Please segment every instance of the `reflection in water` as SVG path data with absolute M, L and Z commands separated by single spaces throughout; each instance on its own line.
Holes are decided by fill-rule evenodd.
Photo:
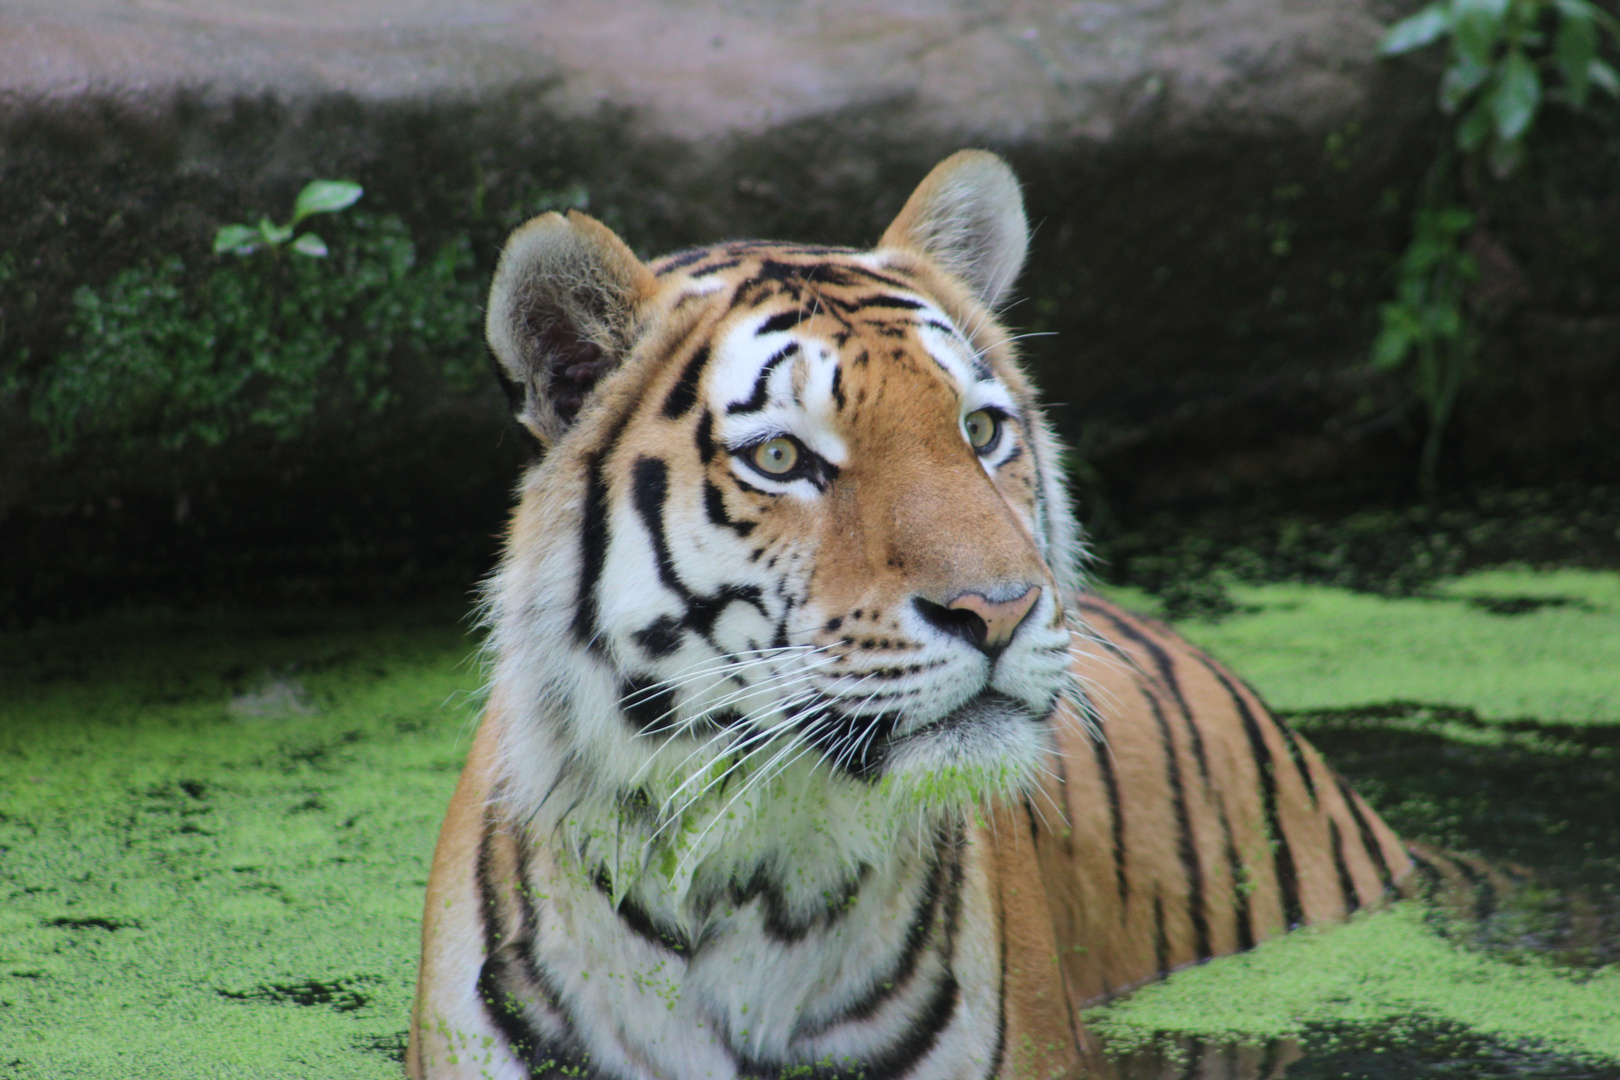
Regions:
M 1536 958 L 1566 968 L 1575 979 L 1620 961 L 1620 726 L 1482 722 L 1469 710 L 1397 702 L 1389 706 L 1300 715 L 1291 718 L 1403 836 L 1416 843 L 1420 874 L 1404 891 L 1426 907 L 1425 921 L 1435 934 L 1508 960 Z M 1313 1025 L 1298 1037 L 1245 1044 L 1163 1034 L 1148 1043 L 1110 1049 L 1104 1040 L 1098 1075 L 1120 1080 L 1620 1080 L 1620 1065 L 1551 1052 L 1540 1046 L 1499 1041 L 1449 1021 L 1413 1016 L 1389 1023 Z
M 1109 1058 L 1099 1074 L 1111 1080 L 1618 1080 L 1620 1067 L 1553 1054 L 1532 1046 L 1515 1046 L 1484 1038 L 1457 1024 L 1416 1018 L 1394 1024 L 1313 1026 L 1299 1039 L 1272 1039 L 1259 1046 L 1200 1039 L 1164 1037 L 1149 1046 Z
M 1284 1070 L 1307 1055 L 1305 1049 L 1294 1039 L 1272 1039 L 1260 1044 L 1222 1043 L 1196 1038 L 1162 1036 L 1150 1044 L 1119 1054 L 1109 1054 L 1104 1042 L 1104 1066 L 1096 1074 L 1109 1080 L 1275 1080 L 1290 1075 Z

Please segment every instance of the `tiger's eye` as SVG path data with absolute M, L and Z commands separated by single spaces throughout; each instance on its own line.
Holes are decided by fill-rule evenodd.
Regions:
M 799 461 L 799 451 L 797 445 L 790 439 L 783 437 L 777 437 L 758 446 L 753 453 L 753 462 L 762 472 L 772 475 L 782 475 L 792 471 Z
M 965 417 L 963 424 L 969 443 L 976 450 L 984 449 L 995 441 L 998 430 L 998 419 L 987 410 L 978 410 Z

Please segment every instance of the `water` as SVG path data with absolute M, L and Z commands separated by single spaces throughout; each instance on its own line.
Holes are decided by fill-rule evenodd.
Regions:
M 1408 840 L 1461 855 L 1453 870 L 1412 884 L 1426 906 L 1425 922 L 1435 933 L 1463 946 L 1515 963 L 1553 965 L 1578 982 L 1620 959 L 1620 727 L 1597 725 L 1480 722 L 1468 709 L 1401 704 L 1295 715 L 1292 720 Z M 1417 1016 L 1394 1022 L 1315 1024 L 1296 1037 L 1243 1043 L 1165 1035 L 1109 1058 L 1108 1070 L 1123 1080 L 1620 1080 L 1620 1064 L 1597 1062 L 1528 1042 L 1502 1041 L 1445 1020 Z

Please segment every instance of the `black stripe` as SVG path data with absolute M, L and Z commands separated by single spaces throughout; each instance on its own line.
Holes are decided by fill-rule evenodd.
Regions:
M 841 1061 L 830 1057 L 813 1063 L 778 1061 L 753 1058 L 732 1048 L 738 1074 L 760 1080 L 779 1080 L 789 1077 L 799 1080 L 898 1080 L 910 1073 L 933 1048 L 941 1034 L 953 1018 L 960 995 L 960 987 L 954 975 L 948 971 L 935 983 L 933 991 L 917 1016 L 899 1039 L 880 1055 L 864 1060 L 848 1058 Z
M 1073 824 L 1066 794 L 1069 783 L 1064 755 L 1054 752 L 1050 758 L 1051 765 L 1055 770 L 1055 786 L 1058 792 L 1063 793 L 1063 798 L 1054 797 L 1051 801 L 1056 805 L 1062 827 L 1056 832 L 1066 854 L 1073 855 Z M 1088 736 L 1086 741 L 1095 741 Z M 1089 710 L 1088 700 L 1085 708 Z
M 952 860 L 949 886 L 944 905 L 944 944 L 941 957 L 946 973 L 935 985 L 934 991 L 904 1037 L 886 1053 L 866 1063 L 864 1072 L 868 1080 L 885 1080 L 905 1076 L 933 1048 L 941 1032 L 950 1024 L 960 997 L 959 985 L 952 970 L 955 934 L 960 920 L 961 892 L 963 869 L 958 845 L 952 842 L 951 849 L 955 854 Z
M 1269 1080 L 1274 1074 L 1277 1064 L 1278 1051 L 1283 1041 L 1279 1039 L 1269 1039 L 1265 1043 L 1258 1067 L 1255 1073 L 1256 1076 Z
M 485 1015 L 501 1035 L 514 1056 L 525 1065 L 532 1080 L 562 1076 L 590 1080 L 600 1074 L 590 1065 L 589 1054 L 580 1049 L 555 984 L 536 964 L 533 954 L 534 915 L 527 884 L 527 854 L 522 844 L 517 844 L 519 880 L 511 890 L 517 902 L 517 926 L 509 936 L 501 924 L 499 893 L 494 879 L 490 843 L 495 824 L 487 814 L 475 866 L 486 958 L 478 973 L 477 992 Z M 524 1004 L 542 1002 L 551 1009 L 564 1033 L 563 1040 L 552 1040 L 529 1024 Z
M 888 970 L 874 978 L 869 992 L 854 1004 L 837 1015 L 813 1025 L 807 1025 L 795 1031 L 795 1038 L 820 1035 L 840 1024 L 863 1021 L 871 1018 L 887 1003 L 907 989 L 916 973 L 919 961 L 926 946 L 931 942 L 942 897 L 946 873 L 945 863 L 936 854 L 906 930 L 901 950 Z
M 1302 748 L 1297 737 L 1285 723 L 1268 713 L 1269 717 L 1284 739 L 1290 755 L 1304 785 L 1311 807 L 1315 807 L 1317 799 L 1314 781 L 1304 757 Z
M 1225 852 L 1232 885 L 1232 893 L 1234 900 L 1234 927 L 1239 951 L 1245 951 L 1254 947 L 1255 939 L 1249 902 L 1250 882 L 1238 855 L 1224 809 L 1223 803 L 1222 819 L 1225 826 Z
M 779 881 L 762 869 L 756 870 L 746 886 L 730 888 L 730 897 L 733 907 L 742 908 L 757 898 L 761 901 L 761 925 L 766 936 L 782 944 L 792 945 L 801 941 L 816 929 L 829 929 L 842 919 L 858 899 L 861 888 L 871 873 L 871 866 L 863 863 L 854 877 L 846 880 L 840 889 L 827 896 L 825 908 L 801 920 L 794 920 L 790 906 Z
M 595 590 L 601 575 L 609 542 L 607 526 L 609 491 L 605 467 L 634 412 L 632 405 L 614 421 L 605 438 L 596 450 L 586 458 L 587 487 L 580 537 L 580 577 L 577 585 L 575 613 L 571 628 L 576 641 L 594 649 L 598 647 L 596 642 L 598 607 Z
M 652 543 L 660 583 L 673 592 L 686 604 L 687 609 L 682 625 L 697 632 L 713 643 L 711 635 L 714 623 L 727 606 L 734 602 L 750 603 L 765 617 L 770 618 L 758 586 L 727 584 L 711 597 L 693 594 L 679 576 L 673 563 L 661 514 L 668 499 L 668 467 L 660 458 L 640 457 L 632 468 L 632 499 L 633 505 Z
M 763 408 L 766 402 L 769 378 L 776 368 L 785 360 L 799 352 L 799 345 L 793 341 L 776 353 L 766 362 L 756 379 L 751 396 L 746 400 L 728 404 L 726 411 L 728 415 L 757 412 Z
M 709 345 L 705 344 L 697 349 L 684 367 L 680 377 L 667 396 L 663 408 L 663 415 L 669 419 L 676 419 L 686 414 L 696 403 L 698 382 L 710 355 Z
M 1482 925 L 1495 912 L 1497 905 L 1497 893 L 1494 885 L 1486 874 L 1462 858 L 1456 858 L 1452 861 L 1462 876 L 1474 889 L 1473 921 Z M 1480 925 L 1479 932 L 1484 934 L 1484 926 Z
M 1291 845 L 1281 826 L 1277 803 L 1277 789 L 1274 759 L 1255 718 L 1247 703 L 1224 673 L 1209 660 L 1199 657 L 1225 689 L 1239 712 L 1259 776 L 1267 830 L 1272 849 L 1274 868 L 1280 891 L 1286 929 L 1292 929 L 1301 924 L 1303 919 L 1296 866 Z
M 641 676 L 631 676 L 620 684 L 620 709 L 640 731 L 651 734 L 668 733 L 678 724 L 675 712 L 675 692 L 673 688 L 661 685 L 657 680 Z M 644 644 L 640 641 L 643 630 L 635 635 L 639 644 Z M 670 628 L 672 633 L 678 633 L 678 628 Z
M 893 276 L 883 274 L 866 267 L 858 265 L 848 265 L 843 268 L 851 274 L 895 288 L 903 290 L 908 290 L 914 288 L 914 284 Z
M 831 385 L 831 395 L 834 399 L 839 410 L 844 410 L 847 406 L 847 401 L 845 393 L 842 387 L 842 365 L 838 364 L 834 369 L 834 373 Z
M 942 950 L 940 956 L 945 972 L 935 983 L 920 1011 L 896 1042 L 876 1057 L 864 1060 L 829 1061 L 813 1064 L 796 1064 L 760 1061 L 737 1054 L 738 1072 L 764 1080 L 777 1080 L 784 1076 L 802 1077 L 806 1080 L 895 1080 L 906 1075 L 933 1049 L 941 1033 L 950 1024 L 960 997 L 960 988 L 952 970 L 955 928 L 960 917 L 960 896 L 963 873 L 956 837 L 941 843 L 940 849 L 953 853 L 948 886 L 944 898 Z
M 1163 746 L 1167 779 L 1171 792 L 1178 833 L 1177 840 L 1178 855 L 1187 881 L 1189 914 L 1195 934 L 1197 960 L 1203 960 L 1211 957 L 1207 915 L 1207 899 L 1204 892 L 1203 869 L 1194 843 L 1179 763 L 1169 725 L 1155 695 L 1142 688 L 1158 727 Z
M 632 634 L 633 641 L 652 659 L 661 659 L 673 654 L 681 645 L 681 623 L 668 614 L 659 616 L 651 623 Z
M 704 464 L 708 464 L 714 456 L 716 450 L 712 435 L 713 416 L 706 408 L 701 414 L 695 432 L 695 441 L 700 460 Z
M 1155 891 L 1153 906 L 1154 910 L 1154 940 L 1156 971 L 1161 981 L 1168 976 L 1169 969 L 1168 945 L 1162 897 Z
M 713 642 L 711 636 L 714 623 L 727 606 L 734 602 L 751 604 L 766 619 L 771 616 L 764 603 L 761 588 L 753 585 L 725 584 L 715 596 L 687 596 L 689 605 L 684 624 Z
M 1125 864 L 1124 824 L 1119 783 L 1105 739 L 1087 739 L 1093 748 L 1106 792 L 1110 811 L 1112 828 L 1112 852 L 1118 896 L 1122 906 L 1128 901 L 1128 883 Z
M 692 277 L 703 277 L 735 267 L 741 264 L 743 260 L 739 258 L 731 258 L 717 261 L 694 269 L 689 272 Z
M 1386 894 L 1393 886 L 1392 874 L 1384 853 L 1354 793 L 1342 778 L 1334 773 L 1333 778 L 1356 824 L 1363 848 L 1373 861 L 1379 875 L 1382 886 Z
M 859 298 L 844 305 L 846 312 L 853 313 L 869 308 L 915 310 L 925 307 L 924 302 L 897 296 L 881 294 Z
M 1227 866 L 1231 878 L 1235 937 L 1239 950 L 1249 950 L 1256 941 L 1249 900 L 1249 883 L 1235 844 L 1230 818 L 1223 793 L 1210 786 L 1209 768 L 1201 733 L 1182 694 L 1167 655 L 1153 642 L 1112 612 L 1081 596 L 1078 605 L 1082 611 L 1106 617 L 1112 624 L 1149 651 L 1177 702 L 1178 712 L 1189 735 L 1189 740 L 1203 780 L 1221 806 L 1219 817 Z M 1115 643 L 1105 639 L 1104 644 L 1119 657 L 1129 662 L 1130 656 Z
M 634 507 L 648 533 L 654 548 L 655 562 L 660 582 L 683 599 L 690 599 L 691 593 L 678 577 L 670 553 L 662 518 L 663 509 L 668 497 L 668 466 L 660 459 L 640 456 L 632 466 L 632 497 Z
M 684 268 L 693 264 L 710 255 L 712 250 L 699 248 L 689 251 L 683 254 L 675 254 L 660 260 L 656 265 L 656 273 L 660 275 Z
M 621 898 L 614 910 L 618 918 L 637 936 L 660 949 L 677 953 L 690 953 L 690 943 L 685 934 L 678 928 L 659 925 L 646 910 L 628 896 Z M 612 904 L 612 882 L 605 866 L 599 866 L 592 880 L 593 886 Z
M 608 545 L 607 527 L 608 487 L 604 474 L 603 463 L 607 450 L 600 450 L 587 460 L 587 484 L 579 545 L 581 566 L 576 596 L 576 606 L 572 629 L 576 641 L 582 645 L 594 646 L 597 628 L 598 606 L 595 590 L 601 575 Z
M 1337 821 L 1329 817 L 1330 839 L 1338 878 L 1347 916 L 1360 908 L 1360 899 L 1348 867 L 1345 855 L 1343 837 Z
M 809 319 L 810 315 L 802 309 L 796 309 L 779 313 L 765 320 L 756 331 L 756 336 L 764 336 L 768 334 L 782 332 L 796 327 Z
M 1443 875 L 1439 868 L 1415 850 L 1408 848 L 1408 855 L 1423 878 L 1427 887 L 1427 895 L 1433 897 L 1439 890 L 1443 883 Z
M 704 481 L 704 497 L 706 516 L 711 524 L 730 529 L 740 537 L 746 537 L 755 529 L 755 523 L 750 521 L 739 521 L 731 518 L 726 508 L 721 490 L 709 480 Z
M 1187 1041 L 1186 1067 L 1176 1080 L 1195 1080 L 1204 1075 L 1203 1069 L 1207 1045 L 1202 1038 L 1193 1037 Z
M 1081 601 L 1082 609 L 1104 616 L 1131 641 L 1141 646 L 1151 657 L 1162 681 L 1175 701 L 1179 712 L 1190 735 L 1191 747 L 1203 781 L 1208 785 L 1210 778 L 1209 767 L 1202 737 L 1181 689 L 1171 658 L 1161 646 L 1116 613 Z

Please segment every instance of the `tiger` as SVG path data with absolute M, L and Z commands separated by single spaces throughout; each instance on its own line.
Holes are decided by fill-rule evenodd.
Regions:
M 1063 479 L 1062 452 L 998 316 L 1024 263 L 1030 235 L 1017 178 L 999 155 L 969 149 L 933 168 L 871 250 L 771 242 L 724 242 L 644 262 L 608 227 L 580 212 L 542 214 L 513 232 L 499 258 L 487 306 L 487 338 L 517 420 L 541 451 L 521 479 L 501 558 L 483 593 L 488 700 L 433 854 L 405 1069 L 411 1078 L 945 1080 L 1083 1075 L 1098 1059 L 1079 1010 L 1174 970 L 1378 903 L 1411 869 L 1406 850 L 1381 817 L 1229 670 L 1158 622 L 1129 613 L 1088 586 L 1086 546 Z

